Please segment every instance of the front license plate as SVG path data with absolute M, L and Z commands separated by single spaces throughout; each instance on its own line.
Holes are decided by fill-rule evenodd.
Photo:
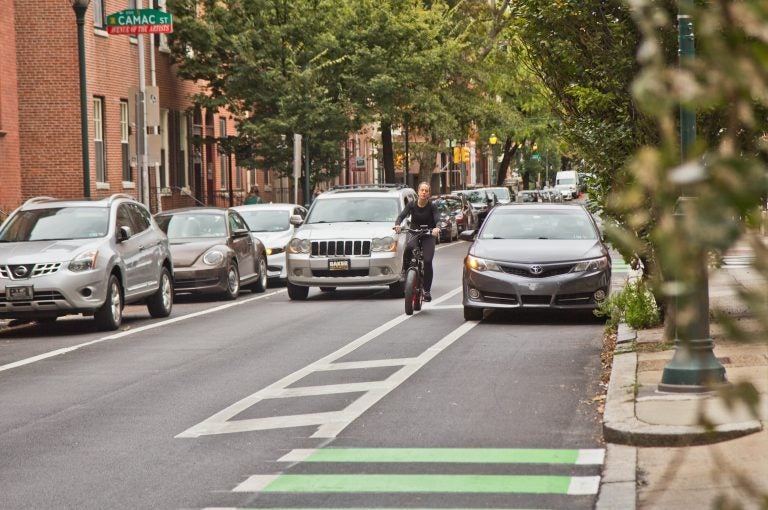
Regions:
M 6 287 L 6 299 L 9 301 L 27 301 L 33 299 L 33 286 L 14 286 L 12 287 Z
M 330 259 L 329 262 L 329 270 L 339 270 L 337 271 L 349 270 L 349 259 Z

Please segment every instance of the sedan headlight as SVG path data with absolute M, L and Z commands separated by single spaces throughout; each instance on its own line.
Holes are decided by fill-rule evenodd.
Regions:
M 220 264 L 224 259 L 224 254 L 220 250 L 216 249 L 211 249 L 203 255 L 202 259 L 205 264 L 213 266 Z
M 476 257 L 469 254 L 466 259 L 466 263 L 469 268 L 479 271 L 501 271 L 498 265 L 493 261 Z
M 70 271 L 76 272 L 80 272 L 95 269 L 98 255 L 98 250 L 89 250 L 78 255 L 73 259 L 72 259 L 68 267 Z
M 381 252 L 396 251 L 397 243 L 393 237 L 388 236 L 383 238 L 376 238 L 372 239 L 371 250 L 375 252 Z
M 582 261 L 574 265 L 572 272 L 599 271 L 607 268 L 609 264 L 608 257 L 600 257 L 600 258 Z
M 267 256 L 281 253 L 285 251 L 284 247 L 274 247 L 272 248 L 266 248 L 266 252 Z
M 293 253 L 309 253 L 311 249 L 311 242 L 307 239 L 292 238 L 288 245 L 288 252 Z

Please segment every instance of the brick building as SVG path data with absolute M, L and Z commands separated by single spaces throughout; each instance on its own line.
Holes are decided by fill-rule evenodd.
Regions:
M 68 0 L 0 0 L 0 70 L 0 218 L 30 197 L 42 195 L 70 198 L 84 197 L 84 174 L 81 148 L 79 67 L 76 16 Z M 152 211 L 198 203 L 225 205 L 229 203 L 230 164 L 234 204 L 239 204 L 251 184 L 258 184 L 266 200 L 280 200 L 273 193 L 269 173 L 241 170 L 233 157 L 228 159 L 216 146 L 196 143 L 197 137 L 217 137 L 235 134 L 235 123 L 226 112 L 194 111 L 189 97 L 200 90 L 200 86 L 176 77 L 164 35 L 145 36 L 145 82 L 149 87 L 155 81 L 159 92 L 159 163 L 149 167 L 148 189 Z M 138 40 L 136 36 L 107 34 L 106 15 L 137 5 L 135 0 L 91 0 L 85 18 L 85 40 L 90 176 L 90 196 L 97 198 L 116 193 L 126 193 L 141 199 L 139 168 L 135 154 L 136 140 L 134 91 L 139 85 Z M 150 53 L 150 37 L 154 37 L 154 60 Z M 164 2 L 155 0 L 155 7 L 163 8 Z

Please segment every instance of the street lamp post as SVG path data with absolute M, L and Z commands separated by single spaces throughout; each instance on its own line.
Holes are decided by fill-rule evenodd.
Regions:
M 489 138 L 489 142 L 492 148 L 492 161 L 490 177 L 490 186 L 496 186 L 496 163 L 497 165 L 496 156 L 496 144 L 499 142 L 494 132 Z
M 90 168 L 88 144 L 88 118 L 85 57 L 84 29 L 85 15 L 89 6 L 90 0 L 70 0 L 71 4 L 76 16 L 78 36 L 79 74 L 80 99 L 82 159 L 83 173 L 83 189 L 85 198 L 90 197 Z
M 691 263 L 699 266 L 697 281 L 685 281 L 686 289 L 671 313 L 675 328 L 675 354 L 663 370 L 661 383 L 657 386 L 660 391 L 681 392 L 704 392 L 711 388 L 707 385 L 726 382 L 725 370 L 713 353 L 714 343 L 710 336 L 709 319 L 709 300 L 706 256 L 702 249 L 697 249 L 695 259 Z M 682 64 L 693 59 L 695 55 L 694 32 L 693 20 L 691 15 L 693 0 L 681 0 L 679 4 L 678 23 L 679 47 L 679 63 Z M 696 138 L 695 111 L 681 105 L 680 112 L 680 125 L 681 159 L 685 161 Z M 682 196 L 678 202 L 676 216 L 687 214 L 685 209 L 696 199 Z M 681 317 L 681 305 L 685 305 L 687 318 Z

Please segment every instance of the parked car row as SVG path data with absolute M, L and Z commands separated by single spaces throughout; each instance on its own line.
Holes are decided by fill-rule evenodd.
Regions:
M 340 186 L 318 196 L 309 210 L 294 204 L 259 204 L 231 208 L 197 207 L 163 211 L 152 217 L 146 208 L 129 196 L 119 194 L 100 200 L 58 200 L 48 197 L 32 198 L 12 213 L 0 227 L 0 318 L 49 322 L 65 315 L 80 314 L 93 317 L 101 330 L 119 329 L 125 304 L 144 303 L 152 317 L 167 317 L 171 313 L 174 295 L 184 293 L 211 294 L 234 300 L 243 288 L 263 293 L 269 280 L 286 280 L 290 300 L 305 300 L 312 286 L 328 292 L 338 287 L 388 285 L 392 296 L 402 297 L 406 233 L 395 234 L 392 224 L 406 205 L 417 198 L 412 189 L 399 185 Z M 440 234 L 449 241 L 456 237 L 471 242 L 463 267 L 463 304 L 465 320 L 480 320 L 485 308 L 595 308 L 610 293 L 611 261 L 596 222 L 583 206 L 546 203 L 516 203 L 500 205 L 494 191 L 472 190 L 465 193 L 432 197 L 441 212 Z M 484 202 L 485 222 L 471 202 L 479 196 Z

